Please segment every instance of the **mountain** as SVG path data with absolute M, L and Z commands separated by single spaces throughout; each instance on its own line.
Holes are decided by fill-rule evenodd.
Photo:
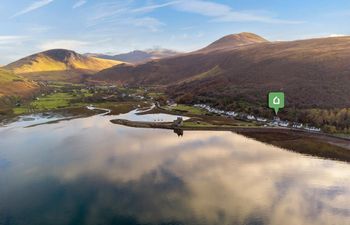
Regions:
M 54 49 L 35 54 L 21 59 L 15 62 L 11 63 L 4 67 L 5 69 L 13 71 L 15 74 L 19 74 L 33 78 L 41 80 L 46 78 L 55 80 L 61 78 L 66 75 L 70 77 L 69 75 L 72 75 L 72 77 L 76 77 L 86 73 L 92 73 L 117 65 L 123 62 L 112 60 L 108 60 L 85 56 L 77 53 L 73 51 L 62 49 Z M 52 78 L 48 77 L 48 75 L 52 75 Z
M 219 39 L 208 46 L 198 51 L 203 51 L 203 52 L 207 51 L 220 50 L 230 49 L 248 45 L 260 43 L 264 43 L 268 42 L 267 40 L 255 34 L 246 32 L 242 32 L 244 33 L 234 34 L 228 35 Z
M 147 62 L 152 60 L 165 58 L 174 56 L 179 54 L 181 53 L 172 50 L 164 49 L 149 49 L 151 50 L 140 51 L 142 50 L 137 50 L 127 53 L 115 55 L 98 54 L 90 53 L 85 54 L 86 56 L 90 56 L 105 59 L 113 60 L 117 60 L 134 64 L 138 64 Z
M 138 86 L 157 85 L 167 87 L 168 94 L 175 98 L 188 96 L 195 101 L 207 101 L 214 102 L 226 101 L 226 105 L 243 101 L 258 105 L 266 105 L 266 96 L 269 91 L 281 90 L 285 92 L 287 101 L 287 106 L 301 108 L 317 108 L 337 107 L 341 108 L 350 107 L 350 37 L 323 38 L 285 42 L 268 42 L 258 36 L 246 33 L 235 35 L 230 35 L 213 43 L 202 50 L 135 66 L 129 65 L 114 67 L 101 71 L 94 76 L 95 81 L 105 81 Z
M 39 86 L 34 82 L 28 80 L 24 78 L 9 71 L 3 70 L 5 69 L 0 69 L 0 98 L 4 96 L 25 96 L 33 92 L 39 88 Z

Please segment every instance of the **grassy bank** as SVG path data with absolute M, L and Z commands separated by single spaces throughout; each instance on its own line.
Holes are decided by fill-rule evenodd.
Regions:
M 271 130 L 266 132 L 244 131 L 238 132 L 244 135 L 262 142 L 270 144 L 289 150 L 305 154 L 324 158 L 350 162 L 350 147 L 348 141 L 344 141 L 340 139 L 323 136 L 311 135 L 306 133 L 286 132 L 276 132 Z

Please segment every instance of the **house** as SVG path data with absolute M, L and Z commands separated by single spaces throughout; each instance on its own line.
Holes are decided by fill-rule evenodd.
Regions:
M 267 119 L 266 118 L 258 117 L 256 118 L 258 122 L 267 122 Z
M 273 121 L 272 124 L 272 126 L 278 126 L 279 124 L 279 122 L 275 121 Z
M 301 123 L 293 123 L 292 127 L 297 129 L 301 129 L 303 126 L 303 124 Z
M 247 119 L 250 120 L 255 120 L 256 119 L 254 115 L 247 115 Z
M 305 131 L 306 130 L 313 132 L 319 132 L 322 130 L 320 128 L 312 127 L 305 127 Z
M 274 117 L 273 120 L 274 121 L 280 122 L 282 120 L 278 117 Z
M 167 105 L 171 107 L 176 107 L 177 105 L 177 103 L 175 101 L 171 100 L 167 100 Z
M 288 127 L 289 126 L 289 122 L 287 121 L 282 121 L 277 124 L 281 127 Z
M 236 117 L 238 114 L 232 111 L 230 111 L 226 112 L 226 114 L 227 116 Z
M 312 130 L 310 131 L 316 132 L 320 132 L 322 130 L 319 128 L 313 127 L 309 128 Z

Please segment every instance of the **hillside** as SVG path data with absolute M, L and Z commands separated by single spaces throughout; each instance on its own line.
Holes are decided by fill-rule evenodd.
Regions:
M 175 98 L 188 95 L 197 100 L 216 101 L 226 100 L 228 105 L 234 102 L 246 101 L 255 104 L 265 104 L 267 92 L 274 90 L 283 90 L 286 94 L 288 107 L 322 108 L 333 107 L 350 107 L 350 37 L 325 38 L 285 42 L 268 42 L 261 38 L 254 37 L 253 43 L 245 44 L 231 40 L 251 39 L 251 35 L 247 33 L 231 35 L 217 41 L 202 50 L 171 58 L 159 60 L 136 66 L 125 65 L 120 67 L 114 67 L 99 72 L 94 78 L 99 81 L 109 81 L 121 84 L 138 85 L 158 85 L 167 86 L 168 93 Z
M 11 72 L 7 71 L 3 69 L 0 69 L 0 98 L 6 96 L 25 96 L 29 94 L 38 89 L 38 85 L 37 84 L 22 77 L 14 74 Z
M 112 60 L 108 60 L 91 57 L 84 56 L 73 51 L 61 49 L 54 49 L 29 56 L 12 63 L 11 63 L 4 67 L 5 69 L 13 71 L 16 74 L 20 74 L 35 79 L 44 75 L 49 75 L 54 74 L 54 80 L 58 80 L 56 78 L 61 78 L 69 73 L 74 74 L 74 76 L 79 76 L 85 73 L 91 73 L 99 71 L 122 63 L 123 62 Z M 68 79 L 70 76 L 68 74 Z M 45 79 L 45 76 L 42 78 Z M 49 79 L 51 78 L 47 77 Z
M 117 60 L 129 63 L 136 64 L 144 63 L 152 60 L 165 58 L 174 56 L 179 54 L 180 53 L 172 50 L 164 49 L 149 49 L 151 50 L 140 51 L 142 50 L 137 50 L 123 54 L 113 55 L 98 54 L 88 53 L 84 55 L 89 56 L 105 59 L 113 60 Z

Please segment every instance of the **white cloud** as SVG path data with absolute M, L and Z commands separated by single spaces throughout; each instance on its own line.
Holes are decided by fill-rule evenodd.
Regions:
M 329 35 L 329 37 L 343 37 L 348 35 L 345 34 L 333 34 Z
M 137 8 L 132 10 L 131 12 L 144 13 L 150 12 L 156 9 L 166 7 L 172 5 L 174 5 L 180 2 L 181 1 L 170 1 L 172 2 L 168 2 L 163 4 L 159 4 L 151 5 L 143 7 Z
M 129 7 L 129 3 L 127 2 L 111 2 L 105 3 L 107 2 L 101 2 L 103 3 L 98 3 L 94 8 L 92 14 L 93 14 L 89 19 L 90 21 L 95 22 L 99 22 L 115 17 L 120 17 L 129 13 L 130 8 Z
M 125 23 L 134 25 L 135 26 L 139 27 L 143 27 L 147 28 L 153 32 L 158 31 L 159 27 L 163 26 L 164 24 L 158 20 L 154 18 L 150 17 L 144 17 L 142 18 L 133 18 L 125 21 Z
M 43 33 L 48 31 L 52 29 L 54 27 L 49 26 L 34 24 L 29 26 L 25 29 L 27 32 L 36 33 Z
M 18 12 L 11 17 L 12 18 L 25 14 L 38 9 L 47 5 L 54 1 L 55 0 L 39 0 L 34 2 L 26 8 Z
M 169 7 L 182 12 L 192 13 L 212 18 L 212 21 L 221 22 L 258 22 L 267 23 L 290 24 L 299 24 L 304 22 L 302 21 L 284 20 L 276 18 L 266 13 L 247 11 L 235 11 L 228 5 L 222 4 L 207 0 L 173 0 L 175 1 L 170 1 L 160 4 L 147 5 L 142 7 L 136 8 L 132 6 L 133 1 L 128 1 L 112 3 L 101 3 L 99 6 L 98 14 L 94 16 L 92 20 L 104 20 L 111 21 L 111 19 L 116 17 L 120 20 L 136 17 L 130 13 L 137 13 L 146 14 L 160 8 Z
M 132 26 L 137 27 L 142 27 L 148 29 L 153 32 L 158 31 L 160 27 L 165 25 L 164 23 L 153 17 L 141 16 L 157 8 L 164 7 L 175 3 L 176 2 L 171 2 L 160 5 L 156 5 L 148 6 L 140 8 L 133 9 L 132 1 L 122 1 L 120 2 L 99 3 L 94 9 L 93 16 L 90 17 L 87 25 L 88 27 L 97 26 L 101 27 L 102 23 L 105 27 L 109 23 L 108 27 L 114 28 L 115 27 L 121 27 L 125 28 L 124 26 L 128 27 Z
M 299 34 L 289 35 L 288 38 L 279 38 L 275 39 L 271 38 L 270 40 L 277 41 L 289 41 L 300 40 L 315 39 L 322 38 L 339 37 L 350 36 L 349 34 L 339 34 L 333 33 L 335 34 L 329 33 L 316 33 L 312 34 Z
M 78 0 L 73 6 L 72 8 L 75 9 L 80 7 L 86 4 L 88 2 L 85 0 Z
M 10 35 L 6 36 L 0 36 L 0 45 L 16 44 L 20 44 L 28 37 L 24 36 L 19 36 Z
M 89 45 L 89 42 L 74 40 L 50 40 L 52 41 L 48 41 L 40 45 L 39 44 L 39 48 L 42 50 L 58 49 L 65 49 L 74 50 L 79 49 L 88 45 Z
M 277 19 L 269 16 L 256 14 L 256 13 L 241 11 L 234 11 L 230 6 L 223 4 L 202 0 L 182 0 L 175 4 L 174 8 L 180 11 L 188 12 L 197 14 L 213 18 L 213 21 L 222 22 L 254 22 L 273 23 L 294 24 L 298 24 L 303 22 L 301 21 L 293 21 Z
M 187 1 L 182 1 L 178 3 L 175 7 L 180 10 L 182 11 L 200 14 L 205 16 L 216 17 L 220 17 L 231 13 L 231 9 L 229 6 L 222 4 L 207 1 L 197 0 L 185 0 Z

